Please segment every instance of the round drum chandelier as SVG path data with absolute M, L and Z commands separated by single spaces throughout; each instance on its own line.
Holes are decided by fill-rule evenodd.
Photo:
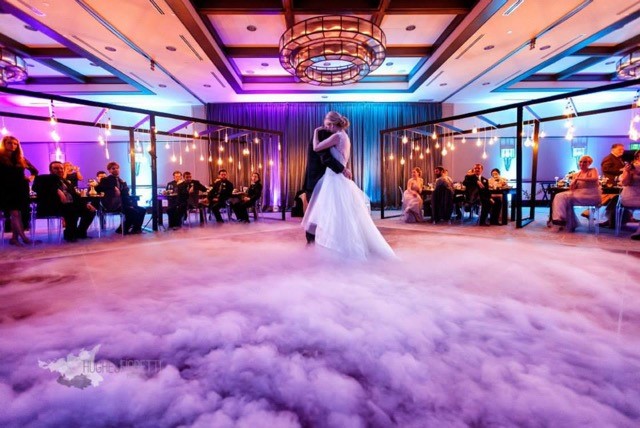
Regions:
M 623 56 L 616 64 L 616 68 L 617 76 L 621 79 L 629 80 L 630 79 L 634 79 L 640 77 L 640 47 L 637 47 L 636 49 Z
M 12 83 L 24 81 L 28 78 L 26 63 L 24 59 L 18 55 L 4 47 L 0 47 L 0 86 L 6 86 L 7 83 Z
M 297 23 L 285 31 L 279 41 L 280 62 L 284 69 L 304 82 L 315 85 L 326 86 L 346 85 L 359 81 L 381 65 L 385 58 L 386 37 L 383 31 L 376 25 L 369 21 L 353 16 L 322 16 L 308 19 Z

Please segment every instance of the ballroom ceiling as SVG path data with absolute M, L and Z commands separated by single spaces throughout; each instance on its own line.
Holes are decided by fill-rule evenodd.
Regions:
M 19 53 L 27 60 L 29 76 L 26 82 L 9 85 L 13 88 L 128 104 L 197 104 L 214 102 L 315 101 L 440 101 L 452 103 L 507 103 L 615 82 L 615 63 L 622 55 L 640 44 L 640 0 L 436 0 L 432 1 L 384 0 L 241 0 L 109 0 L 0 0 L 0 45 Z M 387 44 L 385 63 L 361 81 L 347 86 L 322 87 L 300 82 L 284 70 L 277 59 L 279 38 L 290 25 L 310 17 L 329 14 L 354 15 L 377 23 L 386 34 Z M 629 90 L 619 92 L 621 99 L 627 99 Z

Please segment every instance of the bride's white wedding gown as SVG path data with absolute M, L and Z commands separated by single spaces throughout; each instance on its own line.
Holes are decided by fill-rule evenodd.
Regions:
M 395 254 L 374 224 L 369 212 L 368 199 L 352 180 L 348 179 L 342 174 L 337 174 L 328 168 L 324 175 L 319 181 L 314 189 L 312 196 L 302 221 L 302 225 L 306 231 L 315 234 L 315 240 L 316 244 L 337 252 L 348 258 L 364 260 L 373 256 L 385 258 L 395 258 Z M 349 137 L 343 130 L 337 133 L 340 137 L 338 143 L 330 148 L 332 156 L 346 166 L 348 160 L 351 146 Z

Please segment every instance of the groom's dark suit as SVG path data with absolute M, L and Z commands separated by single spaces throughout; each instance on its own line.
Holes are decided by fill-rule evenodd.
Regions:
M 313 141 L 310 141 L 308 148 L 308 153 L 307 157 L 308 161 L 305 174 L 304 188 L 308 201 L 310 200 L 313 190 L 320 179 L 325 173 L 327 167 L 329 168 L 337 174 L 343 173 L 345 167 L 331 155 L 329 148 L 318 152 L 315 152 L 313 148 Z M 317 133 L 319 139 L 321 142 L 333 134 L 326 130 L 321 130 Z
M 318 152 L 314 151 L 312 140 L 308 145 L 307 165 L 305 175 L 305 180 L 303 188 L 306 194 L 307 201 L 310 201 L 314 189 L 319 180 L 325 173 L 327 167 L 337 174 L 341 174 L 345 168 L 342 164 L 331 155 L 329 148 Z M 319 130 L 317 135 L 320 142 L 332 135 L 332 133 L 326 130 Z M 306 232 L 307 242 L 313 242 L 315 237 L 312 233 Z

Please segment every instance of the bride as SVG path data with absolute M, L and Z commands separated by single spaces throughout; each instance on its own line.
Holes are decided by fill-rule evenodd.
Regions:
M 305 231 L 313 233 L 315 226 L 316 243 L 347 257 L 364 260 L 372 256 L 394 258 L 395 254 L 376 227 L 371 218 L 367 204 L 367 197 L 356 185 L 353 181 L 328 169 L 317 184 L 302 222 Z M 349 119 L 331 110 L 325 117 L 324 126 L 314 129 L 313 145 L 316 152 L 329 148 L 332 156 L 344 165 L 348 162 L 351 149 L 351 142 L 345 131 L 349 126 Z M 323 129 L 329 129 L 334 134 L 321 142 L 318 138 L 318 132 Z

